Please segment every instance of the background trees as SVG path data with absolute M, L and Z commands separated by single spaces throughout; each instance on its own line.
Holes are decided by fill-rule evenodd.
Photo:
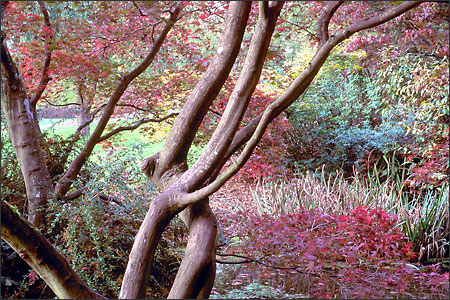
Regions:
M 305 3 L 262 2 L 257 5 L 246 2 L 220 3 L 124 2 L 68 3 L 38 4 L 43 17 L 38 16 L 36 3 L 12 3 L 6 8 L 5 23 L 7 28 L 2 36 L 2 70 L 5 77 L 2 105 L 11 138 L 25 181 L 29 204 L 28 220 L 35 225 L 46 227 L 51 220 L 45 220 L 45 207 L 49 199 L 72 200 L 88 191 L 88 187 L 76 181 L 97 144 L 119 132 L 136 128 L 145 123 L 163 121 L 177 115 L 161 150 L 143 161 L 142 170 L 162 192 L 154 198 L 135 238 L 119 296 L 127 298 L 143 297 L 150 274 L 150 266 L 163 233 L 172 219 L 179 214 L 190 232 L 186 252 L 169 295 L 176 298 L 208 297 L 214 281 L 216 241 L 216 221 L 207 199 L 250 160 L 247 172 L 254 177 L 282 174 L 284 169 L 268 174 L 267 165 L 274 169 L 276 165 L 268 159 L 283 159 L 282 147 L 287 141 L 294 150 L 289 158 L 305 164 L 305 154 L 312 154 L 311 166 L 329 162 L 330 170 L 342 165 L 349 173 L 354 165 L 374 149 L 383 153 L 392 149 L 382 141 L 376 146 L 364 144 L 367 138 L 382 140 L 373 127 L 381 124 L 379 111 L 390 106 L 397 96 L 412 94 L 409 89 L 397 89 L 399 82 L 408 82 L 407 75 L 390 83 L 392 89 L 386 89 L 386 74 L 380 71 L 384 66 L 372 57 L 375 48 L 365 47 L 363 38 L 375 35 L 366 31 L 403 15 L 420 4 L 412 2 L 397 5 L 382 3 Z M 79 126 L 69 142 L 59 168 L 49 168 L 56 162 L 47 141 L 40 132 L 36 109 L 39 100 L 63 105 L 68 94 L 78 107 Z M 444 58 L 449 49 L 440 41 L 443 28 L 437 25 L 424 32 L 424 43 L 419 44 L 420 51 L 430 51 L 430 55 Z M 63 287 L 60 295 L 98 296 L 81 282 L 78 287 Z M 378 43 L 390 45 L 408 38 L 386 27 Z M 20 220 L 7 203 L 3 205 L 7 229 Z M 84 140 L 80 137 L 97 114 L 101 115 L 92 133 Z M 319 101 L 323 109 L 311 118 L 311 111 L 318 100 L 313 94 L 322 96 L 327 102 Z M 307 55 L 297 57 L 298 41 L 313 50 Z M 113 115 L 128 121 L 115 128 L 107 127 Z M 437 63 L 437 76 L 445 85 L 445 70 L 442 63 Z M 343 54 L 363 47 L 368 54 L 351 57 Z M 433 101 L 445 102 L 445 96 L 432 89 Z M 423 8 L 431 15 L 441 16 L 440 7 Z M 280 130 L 293 126 L 289 139 L 282 139 Z M 401 143 L 402 133 L 393 130 L 391 140 Z M 189 154 L 197 146 L 204 150 L 190 161 Z M 61 280 L 36 267 L 41 277 Z M 220 38 L 205 36 L 205 29 L 220 33 Z M 312 141 L 301 134 L 307 129 L 316 135 Z M 380 93 L 387 99 L 378 103 L 373 100 Z M 420 23 L 420 13 L 409 17 L 412 21 Z M 75 143 L 80 143 L 79 150 L 70 157 Z M 13 234 L 6 234 L 1 235 L 12 244 Z M 439 116 L 449 115 L 443 108 L 437 108 Z M 307 142 L 313 149 L 298 151 Z M 259 143 L 258 156 L 249 158 Z M 379 82 L 365 87 L 363 80 Z M 434 112 L 418 113 L 417 119 L 428 113 L 435 117 Z M 37 256 L 36 249 L 31 249 L 28 255 Z M 20 249 L 28 246 L 18 243 L 14 247 Z M 316 76 L 319 84 L 310 86 Z M 431 48 L 421 49 L 421 44 L 427 44 Z M 307 116 L 315 126 L 304 121 Z M 384 83 L 381 89 L 371 88 Z M 274 120 L 264 139 L 263 135 Z M 362 139 L 353 139 L 358 133 Z M 408 130 L 418 130 L 415 125 Z

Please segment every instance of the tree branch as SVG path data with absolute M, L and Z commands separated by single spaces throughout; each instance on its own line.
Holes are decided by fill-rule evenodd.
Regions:
M 218 190 L 224 183 L 242 168 L 245 163 L 249 158 L 252 152 L 262 137 L 269 123 L 297 99 L 308 87 L 335 46 L 355 33 L 359 31 L 377 26 L 390 20 L 417 6 L 421 2 L 404 2 L 404 3 L 381 14 L 368 19 L 363 20 L 349 26 L 337 33 L 318 49 L 315 55 L 303 72 L 299 75 L 282 95 L 268 106 L 262 114 L 253 120 L 236 135 L 230 146 L 235 150 L 237 145 L 246 143 L 243 141 L 247 140 L 245 147 L 236 160 L 231 166 L 211 183 L 200 189 L 183 196 L 180 203 L 182 205 L 188 205 L 194 203 L 200 199 L 207 197 Z M 231 155 L 228 150 L 227 154 Z
M 80 106 L 80 104 L 79 103 L 69 102 L 71 103 L 59 104 L 51 103 L 49 100 L 44 98 L 43 101 L 44 101 L 50 105 L 53 106 L 58 107 L 62 107 L 74 105 Z
M 117 104 L 118 107 L 130 107 L 140 111 L 147 112 L 149 112 L 149 110 L 142 108 L 139 107 L 132 104 Z
M 65 200 L 74 200 L 79 197 L 83 194 L 83 188 L 80 188 L 71 193 L 67 194 L 63 196 L 59 196 L 58 199 Z
M 217 111 L 213 109 L 209 108 L 208 110 L 214 114 L 220 117 L 222 117 L 222 114 Z
M 217 52 L 204 74 L 185 103 L 182 110 L 177 118 L 160 154 L 159 163 L 155 171 L 155 176 L 160 177 L 168 170 L 174 166 L 185 165 L 187 155 L 199 126 L 210 106 L 222 87 L 237 57 L 242 41 L 251 6 L 251 2 L 231 2 L 229 8 L 224 32 L 222 34 L 217 50 Z
M 318 21 L 317 31 L 317 35 L 319 38 L 319 48 L 328 40 L 329 36 L 328 28 L 329 26 L 330 21 L 332 17 L 338 8 L 342 5 L 344 1 L 332 1 L 327 3 L 327 5 L 325 9 L 321 15 Z
M 139 6 L 137 5 L 136 1 L 132 1 L 132 2 L 134 5 L 138 10 L 140 15 L 143 16 L 147 16 L 147 15 L 143 13 Z
M 190 182 L 188 190 L 192 190 L 204 183 L 216 169 L 220 169 L 225 162 L 223 158 L 229 146 L 229 144 L 238 129 L 260 77 L 268 49 L 277 19 L 283 6 L 284 2 L 276 2 L 274 7 L 269 7 L 268 2 L 259 2 L 260 7 L 258 20 L 256 26 L 244 64 L 243 68 L 231 95 L 222 117 L 210 140 L 206 146 L 202 154 L 191 168 L 184 174 L 181 180 L 186 179 Z
M 139 120 L 139 121 L 132 125 L 119 127 L 100 137 L 99 141 L 97 142 L 99 143 L 122 131 L 128 131 L 133 130 L 144 124 L 151 122 L 162 122 L 166 120 L 179 114 L 178 112 L 174 112 L 167 115 L 163 117 L 158 119 L 152 118 L 147 118 Z
M 56 195 L 62 195 L 66 194 L 82 167 L 92 152 L 95 146 L 98 142 L 107 124 L 113 113 L 117 103 L 131 82 L 133 80 L 143 72 L 152 62 L 162 45 L 167 35 L 176 21 L 181 10 L 181 1 L 176 7 L 173 13 L 171 13 L 170 22 L 167 22 L 164 28 L 155 42 L 152 46 L 148 54 L 142 62 L 134 69 L 122 77 L 116 89 L 111 96 L 96 127 L 78 156 L 71 163 L 67 171 L 58 182 L 56 185 L 55 190 Z
M 332 45 L 330 39 L 328 44 L 326 43 L 320 47 L 318 49 L 313 59 L 309 62 L 308 66 L 294 81 L 285 93 L 280 97 L 285 97 L 292 93 L 290 100 L 286 100 L 285 104 L 275 111 L 272 117 L 272 121 L 277 116 L 303 93 L 309 85 L 308 78 L 307 73 L 311 71 L 311 67 L 316 65 L 318 62 L 317 56 L 323 56 L 327 52 L 332 50 L 335 45 L 349 37 L 353 34 L 359 31 L 377 26 L 390 20 L 417 6 L 423 2 L 404 2 L 404 3 L 384 13 L 354 24 L 337 33 L 333 38 Z M 231 144 L 226 156 L 229 158 L 250 139 L 261 119 L 262 114 L 259 115 L 237 133 Z M 301 85 L 305 86 L 301 89 Z
M 80 136 L 82 129 L 89 125 L 90 124 L 94 121 L 96 115 L 100 112 L 102 108 L 103 108 L 108 104 L 103 104 L 98 107 L 90 114 L 90 118 L 87 120 L 76 129 L 75 135 L 77 138 L 77 140 Z
M 310 31 L 306 28 L 305 27 L 295 23 L 291 22 L 287 20 L 284 20 L 284 22 L 285 22 L 294 26 L 295 26 L 304 31 L 314 40 L 319 40 L 318 36 Z
M 223 264 L 240 264 L 252 262 L 256 262 L 257 263 L 265 266 L 271 268 L 285 270 L 294 270 L 299 273 L 318 277 L 322 277 L 321 275 L 314 273 L 309 272 L 302 270 L 298 270 L 302 267 L 298 265 L 290 267 L 285 267 L 273 265 L 266 263 L 258 259 L 253 258 L 246 256 L 234 254 L 228 254 L 216 253 L 216 255 L 224 257 L 228 257 L 230 256 L 245 259 L 242 261 L 223 261 L 219 259 L 216 258 L 216 262 Z M 337 277 L 336 275 L 335 275 L 329 274 L 326 276 Z
M 30 100 L 30 105 L 35 108 L 38 101 L 45 89 L 48 83 L 52 78 L 48 76 L 48 71 L 50 64 L 52 51 L 51 47 L 52 41 L 52 36 L 49 32 L 45 31 L 46 38 L 45 39 L 45 56 L 41 72 L 41 78 L 39 83 L 35 91 Z M 38 1 L 40 7 L 44 18 L 44 24 L 50 31 L 51 25 L 49 19 L 49 15 L 44 2 L 42 1 Z
M 65 299 L 96 299 L 105 297 L 91 289 L 75 272 L 70 266 L 67 261 L 35 227 L 30 223 L 22 218 L 15 207 L 2 200 L 1 203 L 1 236 L 19 255 L 23 259 L 32 267 L 49 286 L 54 291 L 58 298 Z

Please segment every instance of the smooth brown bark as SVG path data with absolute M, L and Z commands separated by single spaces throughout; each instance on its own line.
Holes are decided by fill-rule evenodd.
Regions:
M 20 257 L 30 265 L 49 286 L 59 299 L 91 299 L 106 298 L 88 287 L 73 270 L 69 265 L 67 261 L 51 244 L 32 224 L 22 219 L 16 209 L 5 202 L 1 200 L 1 237 L 18 253 Z
M 161 195 L 185 193 L 186 185 L 179 182 L 175 184 L 186 169 L 186 155 L 198 127 L 212 101 L 217 95 L 232 67 L 239 51 L 250 9 L 251 3 L 241 2 L 232 2 L 230 6 L 224 31 L 216 54 L 204 75 L 188 100 L 176 121 L 163 150 L 157 155 L 145 161 L 143 165 L 147 175 L 163 190 L 168 190 Z M 206 297 L 210 293 L 214 279 L 215 266 L 214 253 L 215 255 L 216 221 L 209 207 L 206 199 L 201 206 L 190 207 L 180 215 L 190 230 L 189 246 L 170 294 L 170 298 L 183 295 L 195 298 L 199 296 Z M 159 207 L 162 201 L 173 202 L 169 208 L 178 212 L 185 208 L 178 205 L 174 197 L 163 198 L 159 196 L 152 204 L 148 214 L 141 227 L 138 236 L 144 236 L 153 238 L 153 243 L 142 241 L 134 243 L 121 291 L 121 298 L 143 297 L 151 260 L 146 259 L 153 256 L 161 233 L 158 224 L 166 224 L 167 219 L 172 219 L 174 215 L 162 217 Z M 204 235 L 198 236 L 202 232 L 209 233 Z M 207 274 L 208 280 L 203 280 Z M 195 257 L 195 253 L 202 255 Z
M 90 127 L 89 123 L 87 122 L 91 119 L 90 112 L 90 106 L 87 100 L 84 99 L 83 94 L 83 89 L 81 85 L 78 88 L 78 97 L 77 95 L 79 107 L 77 113 L 77 120 L 76 118 L 78 128 L 83 127 L 80 131 L 80 135 L 84 137 L 90 136 L 89 135 L 90 131 Z M 88 125 L 82 126 L 87 123 L 88 123 Z
M 40 226 L 43 222 L 43 218 L 41 209 L 44 209 L 48 199 L 52 196 L 53 190 L 50 177 L 40 145 L 39 137 L 41 136 L 37 121 L 31 109 L 30 101 L 23 85 L 18 71 L 10 55 L 5 42 L 2 37 L 1 50 L 2 88 L 3 89 L 1 102 L 3 111 L 8 125 L 8 130 L 15 153 L 25 181 L 28 201 L 28 220 L 36 226 Z
M 129 259 L 122 283 L 119 299 L 140 299 L 145 298 L 145 291 L 150 273 L 151 264 L 155 253 L 156 248 L 160 240 L 161 235 L 171 220 L 180 210 L 175 209 L 173 203 L 176 193 L 173 189 L 161 194 L 152 201 L 148 212 L 137 234 L 130 254 Z
M 208 298 L 214 283 L 216 266 L 215 259 L 217 227 L 217 222 L 214 214 L 209 206 L 208 199 L 205 199 L 195 204 L 190 206 L 183 211 L 183 220 L 186 222 L 189 229 L 189 237 L 185 255 L 180 266 L 168 297 L 172 299 L 203 299 Z
M 171 131 L 159 156 L 159 160 L 154 171 L 154 180 L 157 181 L 165 176 L 171 176 L 176 168 L 176 172 L 181 172 L 187 170 L 186 161 L 187 154 L 200 124 L 207 112 L 209 107 L 219 92 L 226 80 L 238 54 L 247 22 L 251 6 L 251 2 L 231 2 L 228 11 L 224 29 L 215 55 L 201 79 L 196 86 L 184 105 L 182 110 L 177 118 Z
M 268 2 L 259 2 L 260 9 L 259 16 L 242 71 L 232 92 L 229 101 L 217 127 L 213 134 L 204 151 L 192 168 L 183 176 L 188 180 L 190 185 L 189 190 L 192 190 L 199 185 L 203 184 L 207 179 L 210 180 L 215 178 L 227 160 L 226 154 L 230 144 L 236 133 L 246 111 L 252 95 L 260 78 L 267 52 L 277 20 L 283 6 L 284 2 L 274 2 L 270 6 Z

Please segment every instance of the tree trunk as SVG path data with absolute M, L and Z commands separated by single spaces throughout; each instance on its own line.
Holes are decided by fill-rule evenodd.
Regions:
M 124 276 L 119 297 L 121 299 L 140 299 L 145 298 L 145 292 L 155 251 L 162 234 L 172 218 L 179 212 L 172 206 L 173 198 L 177 196 L 171 191 L 167 191 L 162 193 L 151 202 L 149 210 L 136 236 L 129 257 L 129 261 Z
M 90 118 L 90 107 L 84 98 L 82 94 L 82 90 L 80 87 L 78 90 L 78 103 L 80 104 L 79 109 L 77 113 L 77 127 L 79 127 L 86 123 Z M 90 125 L 86 126 L 81 129 L 80 134 L 83 138 L 89 136 L 90 132 Z
M 178 299 L 205 299 L 209 297 L 215 279 L 216 265 L 215 259 L 216 249 L 217 223 L 216 218 L 209 205 L 208 199 L 204 199 L 197 203 L 186 208 L 180 215 L 189 228 L 189 238 L 185 254 L 169 294 L 167 298 Z
M 3 111 L 6 118 L 9 133 L 14 150 L 25 181 L 28 201 L 28 219 L 33 225 L 38 226 L 42 225 L 43 219 L 42 212 L 48 199 L 52 196 L 53 188 L 49 172 L 46 165 L 45 160 L 40 147 L 39 138 L 41 135 L 38 126 L 38 122 L 31 109 L 29 99 L 20 79 L 20 76 L 16 67 L 12 60 L 4 40 L 2 40 L 1 50 L 2 70 L 2 87 L 3 93 L 1 101 Z

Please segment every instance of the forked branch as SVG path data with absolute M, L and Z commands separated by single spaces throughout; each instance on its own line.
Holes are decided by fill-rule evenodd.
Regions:
M 51 46 L 53 37 L 51 31 L 51 26 L 47 9 L 43 1 L 38 1 L 40 7 L 44 18 L 45 31 L 45 53 L 44 60 L 41 71 L 41 77 L 37 87 L 35 91 L 30 100 L 30 105 L 35 107 L 37 103 L 49 82 L 52 78 L 48 74 L 48 70 L 50 65 L 51 59 L 52 50 Z
M 246 143 L 244 148 L 236 160 L 230 167 L 211 183 L 200 189 L 183 196 L 181 201 L 183 205 L 188 205 L 206 197 L 217 191 L 224 183 L 242 168 L 245 163 L 249 158 L 252 152 L 262 137 L 269 123 L 274 119 L 298 98 L 308 87 L 335 46 L 357 32 L 380 25 L 394 18 L 419 5 L 422 2 L 406 2 L 385 12 L 370 18 L 359 21 L 351 25 L 336 33 L 333 37 L 328 39 L 317 51 L 315 55 L 303 72 L 297 77 L 282 95 L 268 106 L 262 114 L 253 120 L 237 134 L 230 145 L 230 149 L 238 149 L 237 146 Z M 233 153 L 229 151 L 226 156 L 230 157 Z
M 122 77 L 117 87 L 111 96 L 96 127 L 78 156 L 71 163 L 67 171 L 58 182 L 55 188 L 55 194 L 59 196 L 65 195 L 69 190 L 74 180 L 92 152 L 95 146 L 98 142 L 104 130 L 114 111 L 116 105 L 131 82 L 144 71 L 145 71 L 155 58 L 165 39 L 178 17 L 181 11 L 181 3 L 179 3 L 171 14 L 170 17 L 170 22 L 167 22 L 158 38 L 152 46 L 148 54 L 141 63 L 127 74 Z

